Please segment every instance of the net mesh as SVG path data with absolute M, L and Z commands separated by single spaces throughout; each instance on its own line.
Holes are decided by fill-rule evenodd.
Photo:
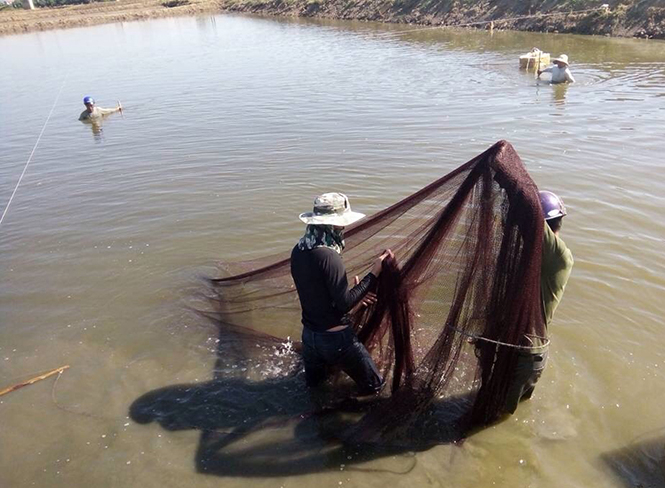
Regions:
M 347 229 L 344 259 L 349 276 L 365 274 L 380 251 L 390 247 L 399 261 L 391 260 L 385 263 L 377 287 L 378 303 L 352 311 L 354 328 L 390 384 L 383 396 L 340 436 L 351 442 L 385 442 L 409 435 L 438 409 L 447 429 L 453 428 L 461 436 L 472 428 L 494 422 L 501 412 L 519 349 L 511 346 L 530 347 L 533 337 L 546 337 L 541 310 L 539 282 L 543 223 L 537 189 L 512 145 L 502 140 L 467 163 L 410 196 Z M 261 379 L 297 374 L 303 368 L 297 354 L 299 343 L 286 338 L 300 334 L 300 308 L 287 256 L 257 269 L 213 280 L 215 310 L 207 315 L 219 325 L 222 356 L 247 373 Z

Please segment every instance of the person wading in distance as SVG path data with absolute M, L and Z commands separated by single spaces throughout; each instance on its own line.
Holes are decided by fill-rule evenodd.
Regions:
M 563 296 L 574 263 L 572 253 L 559 235 L 561 230 L 563 217 L 567 214 L 563 201 L 556 195 L 549 191 L 540 191 L 539 196 L 544 217 L 547 223 L 544 227 L 540 284 L 543 319 L 547 328 Z M 548 342 L 538 338 L 534 338 L 534 345 L 532 349 L 520 351 L 516 368 L 512 377 L 504 408 L 505 414 L 511 414 L 515 412 L 520 401 L 526 399 L 531 398 L 537 382 L 546 366 L 548 351 Z
M 315 198 L 313 211 L 302 213 L 299 218 L 307 225 L 305 233 L 292 250 L 291 259 L 291 273 L 301 302 L 303 331 L 302 335 L 304 367 L 307 386 L 314 387 L 325 381 L 330 367 L 338 367 L 354 380 L 362 395 L 379 393 L 385 383 L 369 353 L 356 336 L 348 312 L 361 302 L 367 304 L 376 302 L 376 296 L 369 292 L 381 272 L 383 260 L 394 255 L 390 250 L 384 251 L 375 261 L 370 272 L 361 280 L 356 279 L 355 287 L 349 289 L 342 253 L 344 246 L 343 232 L 345 227 L 365 217 L 365 215 L 351 210 L 348 198 L 340 193 L 327 193 Z
M 567 54 L 563 54 L 553 60 L 552 61 L 554 66 L 541 70 L 537 71 L 538 77 L 543 73 L 551 73 L 551 83 L 555 84 L 568 82 L 574 84 L 575 80 L 569 68 L 568 58 Z
M 91 120 L 98 120 L 107 115 L 117 112 L 122 112 L 122 107 L 119 101 L 117 107 L 111 109 L 107 109 L 96 106 L 93 97 L 87 96 L 83 98 L 83 102 L 86 108 L 80 115 L 79 119 L 80 121 Z

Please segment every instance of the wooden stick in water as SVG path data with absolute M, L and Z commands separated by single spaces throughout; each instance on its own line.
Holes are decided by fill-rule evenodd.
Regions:
M 69 368 L 69 365 L 65 365 L 38 376 L 26 381 L 7 388 L 0 391 L 0 397 L 6 394 L 47 378 L 56 374 L 61 373 L 65 370 Z

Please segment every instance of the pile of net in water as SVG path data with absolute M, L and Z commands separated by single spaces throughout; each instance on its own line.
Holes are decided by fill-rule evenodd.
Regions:
M 389 382 L 390 388 L 378 404 L 342 435 L 347 441 L 383 442 L 408 433 L 408 428 L 434 412 L 446 414 L 461 436 L 472 428 L 494 422 L 501 412 L 519 349 L 515 346 L 529 347 L 533 337 L 545 337 L 546 331 L 541 312 L 539 283 L 543 224 L 537 189 L 512 145 L 502 140 L 482 154 L 410 196 L 345 230 L 346 246 L 343 257 L 349 276 L 363 275 L 383 249 L 391 248 L 398 260 L 387 263 L 378 284 L 378 302 L 370 307 L 359 307 L 353 315 L 355 329 Z M 280 358 L 279 367 L 260 371 L 265 377 L 287 375 L 303 368 L 297 360 L 297 342 L 284 346 L 287 336 L 298 337 L 301 330 L 299 304 L 287 257 L 255 270 L 213 281 L 217 294 L 218 311 L 215 315 L 226 357 L 246 357 L 247 364 L 262 364 L 251 360 L 265 354 Z

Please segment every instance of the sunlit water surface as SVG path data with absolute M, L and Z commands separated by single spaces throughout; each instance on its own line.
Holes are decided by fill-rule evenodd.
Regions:
M 435 30 L 399 33 L 410 27 L 217 16 L 119 24 L 0 38 L 0 201 L 3 211 L 58 95 L 59 99 L 0 231 L 0 388 L 63 364 L 72 366 L 53 387 L 53 378 L 0 398 L 0 487 L 326 486 L 486 486 L 589 487 L 663 486 L 665 375 L 662 311 L 665 300 L 664 219 L 665 199 L 665 43 L 524 33 Z M 137 424 L 127 416 L 130 404 L 152 389 L 209 381 L 216 358 L 214 328 L 185 310 L 203 286 L 199 276 L 217 274 L 217 260 L 236 261 L 287 251 L 303 231 L 296 214 L 309 208 L 315 194 L 332 190 L 348 193 L 355 208 L 369 214 L 385 207 L 465 162 L 501 138 L 513 143 L 537 183 L 562 195 L 569 209 L 563 235 L 577 262 L 563 302 L 552 326 L 551 360 L 532 401 L 522 404 L 515 418 L 473 436 L 462 445 L 442 445 L 420 453 L 403 452 L 345 465 L 327 465 L 286 476 L 240 468 L 213 476 L 196 469 L 202 429 Z M 570 56 L 576 85 L 552 87 L 517 69 L 517 56 L 533 47 Z M 127 109 L 97 128 L 77 122 L 86 93 L 109 107 L 119 98 Z M 296 381 L 288 390 L 300 402 L 304 388 Z M 227 391 L 228 399 L 243 402 L 243 392 Z M 265 442 L 277 441 L 266 428 Z M 327 443 L 312 443 L 313 453 Z

